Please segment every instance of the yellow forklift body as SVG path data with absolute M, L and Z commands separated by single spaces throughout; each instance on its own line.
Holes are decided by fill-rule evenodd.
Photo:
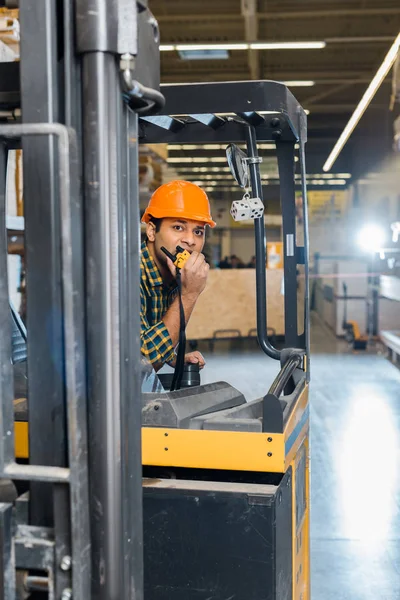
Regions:
M 308 384 L 299 396 L 283 434 L 266 432 L 262 433 L 226 431 L 211 431 L 154 427 L 142 427 L 142 465 L 194 468 L 284 473 L 293 460 L 308 432 Z M 27 421 L 15 421 L 15 453 L 17 459 L 29 459 L 28 425 Z

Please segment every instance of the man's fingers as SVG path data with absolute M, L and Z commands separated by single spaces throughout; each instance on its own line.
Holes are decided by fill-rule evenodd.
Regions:
M 196 251 L 193 251 L 188 259 L 185 264 L 185 268 L 195 268 L 197 269 L 200 264 L 205 260 L 204 255 Z
M 195 351 L 187 354 L 186 353 L 185 360 L 186 363 L 199 364 L 199 368 L 202 369 L 205 365 L 205 360 L 201 353 L 199 351 Z
M 195 251 L 193 251 L 190 255 L 190 256 L 186 262 L 184 268 L 190 267 L 193 266 L 196 261 L 197 258 L 199 253 Z

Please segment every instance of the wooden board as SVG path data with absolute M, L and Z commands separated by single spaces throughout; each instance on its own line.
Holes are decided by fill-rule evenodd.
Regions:
M 245 269 L 218 270 L 210 270 L 206 288 L 199 298 L 187 328 L 187 340 L 193 340 L 208 339 L 213 338 L 215 330 L 229 330 L 236 329 L 240 330 L 241 336 L 247 336 L 250 329 L 256 328 L 256 292 L 255 269 Z M 268 327 L 274 328 L 277 335 L 284 335 L 284 298 L 282 294 L 282 287 L 283 269 L 267 270 L 267 319 Z

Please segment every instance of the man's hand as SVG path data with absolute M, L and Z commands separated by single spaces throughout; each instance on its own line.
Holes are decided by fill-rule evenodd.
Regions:
M 206 365 L 205 360 L 202 354 L 198 351 L 196 351 L 185 354 L 185 358 L 184 360 L 185 364 L 191 363 L 192 364 L 199 364 L 199 369 L 201 370 Z M 176 357 L 174 360 L 168 363 L 171 367 L 175 368 L 176 364 Z
M 185 354 L 185 364 L 190 363 L 195 364 L 199 364 L 199 368 L 200 370 L 204 368 L 205 364 L 205 360 L 202 354 L 198 351 L 196 351 L 189 353 Z
M 195 251 L 194 250 L 181 271 L 182 291 L 182 296 L 192 296 L 197 298 L 205 288 L 209 270 L 209 266 L 205 259 L 204 255 Z M 171 260 L 167 258 L 168 267 L 175 278 L 176 273 L 176 269 Z

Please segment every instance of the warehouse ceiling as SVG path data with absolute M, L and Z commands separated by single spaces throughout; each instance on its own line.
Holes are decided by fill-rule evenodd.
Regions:
M 159 22 L 162 46 L 181 44 L 322 41 L 326 46 L 318 49 L 291 49 L 229 50 L 225 59 L 183 59 L 176 49 L 161 51 L 161 79 L 163 83 L 263 79 L 285 81 L 310 82 L 308 87 L 289 86 L 292 92 L 309 114 L 308 170 L 320 173 L 324 162 L 400 30 L 400 0 L 168 0 L 149 0 L 149 6 Z M 393 86 L 391 72 L 385 80 L 333 168 L 333 172 L 351 172 L 355 177 L 373 168 L 382 156 L 390 150 L 393 135 L 392 122 L 398 112 L 388 110 Z M 181 155 L 188 155 L 187 151 L 182 150 Z

